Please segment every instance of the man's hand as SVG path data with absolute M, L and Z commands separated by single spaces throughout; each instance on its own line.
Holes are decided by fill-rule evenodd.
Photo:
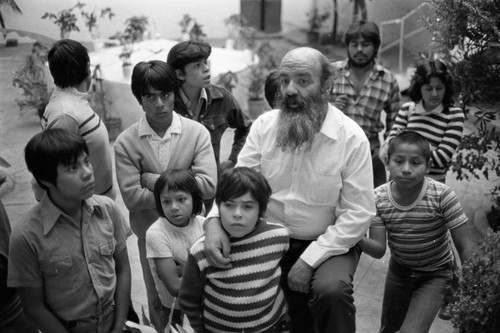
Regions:
M 334 106 L 341 110 L 345 110 L 344 109 L 347 105 L 348 99 L 347 95 L 339 95 L 335 100 L 333 104 L 334 104 Z
M 300 257 L 292 267 L 288 275 L 288 284 L 290 288 L 295 291 L 305 293 L 309 293 L 310 289 L 310 283 L 314 270 L 314 269 L 301 259 Z
M 234 161 L 228 160 L 227 161 L 220 163 L 220 170 L 221 172 L 227 169 L 230 169 L 234 167 L 235 165 Z
M 210 264 L 216 267 L 221 268 L 232 268 L 231 260 L 229 256 L 230 250 L 230 245 L 229 238 L 222 228 L 221 225 L 220 218 L 216 217 L 212 217 L 214 218 L 209 218 L 209 220 L 205 222 L 205 250 L 207 258 Z

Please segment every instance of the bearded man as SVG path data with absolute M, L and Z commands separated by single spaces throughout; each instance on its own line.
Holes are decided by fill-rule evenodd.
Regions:
M 347 47 L 348 59 L 334 63 L 333 66 L 339 71 L 334 81 L 329 100 L 338 108 L 357 123 L 363 130 L 370 141 L 374 179 L 374 188 L 386 182 L 386 174 L 385 167 L 379 157 L 380 140 L 379 133 L 384 130 L 381 111 L 384 110 L 386 115 L 385 124 L 385 133 L 388 135 L 400 107 L 400 92 L 398 84 L 393 74 L 379 64 L 375 60 L 381 42 L 379 28 L 374 22 L 361 20 L 355 22 L 348 28 L 344 39 Z
M 359 260 L 360 251 L 354 246 L 364 235 L 375 212 L 372 171 L 369 143 L 361 128 L 339 110 L 328 103 L 328 94 L 331 88 L 331 67 L 328 59 L 316 49 L 304 47 L 293 49 L 285 55 L 279 68 L 280 82 L 279 108 L 265 113 L 254 122 L 238 160 L 237 166 L 247 166 L 259 171 L 267 178 L 273 191 L 268 206 L 266 220 L 283 224 L 289 228 L 291 235 L 290 247 L 281 263 L 282 274 L 280 283 L 287 297 L 290 332 L 355 332 L 355 311 L 352 280 Z M 206 248 L 212 263 L 221 267 L 229 267 L 235 258 L 228 257 L 229 244 L 215 212 L 206 222 Z M 238 212 L 235 220 L 245 216 L 245 212 Z M 273 309 L 262 309 L 263 313 Z

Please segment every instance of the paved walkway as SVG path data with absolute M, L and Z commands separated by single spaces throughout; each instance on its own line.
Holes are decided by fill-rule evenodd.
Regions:
M 17 223 L 22 213 L 34 204 L 34 198 L 31 191 L 30 182 L 31 177 L 25 166 L 23 156 L 23 150 L 26 143 L 40 129 L 38 117 L 34 110 L 20 111 L 15 101 L 20 95 L 20 90 L 12 86 L 12 78 L 11 73 L 24 61 L 25 52 L 29 52 L 29 47 L 6 48 L 0 44 L 0 155 L 11 163 L 13 167 L 3 170 L 9 174 L 9 181 L 0 188 L 0 197 L 4 203 L 13 225 Z M 357 310 L 357 319 L 358 333 L 369 333 L 378 331 L 381 308 L 383 288 L 389 255 L 388 252 L 383 259 L 375 260 L 365 255 L 363 255 L 354 279 L 355 291 L 354 297 Z M 485 206 L 485 199 L 482 195 L 481 185 L 457 182 L 450 175 L 449 182 L 459 195 L 472 221 L 470 228 L 474 237 L 479 237 L 485 230 L 485 222 L 477 223 L 474 219 L 474 213 L 481 210 L 476 208 Z M 129 253 L 132 269 L 132 297 L 135 308 L 140 313 L 142 307 L 146 307 L 146 297 L 138 255 L 135 235 L 128 240 Z M 450 323 L 436 318 L 430 333 L 447 333 L 456 332 Z M 226 157 L 230 148 L 233 133 L 229 130 L 223 138 L 223 150 L 221 156 Z M 117 201 L 127 216 L 126 210 L 120 196 Z

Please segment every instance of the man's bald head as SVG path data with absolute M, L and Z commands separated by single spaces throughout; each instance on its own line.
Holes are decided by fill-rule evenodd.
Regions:
M 291 50 L 284 56 L 282 60 L 280 65 L 280 69 L 284 67 L 287 68 L 294 67 L 298 69 L 308 66 L 310 68 L 318 75 L 322 88 L 325 88 L 325 84 L 332 74 L 331 63 L 327 57 L 322 53 L 314 48 L 306 47 L 300 47 Z

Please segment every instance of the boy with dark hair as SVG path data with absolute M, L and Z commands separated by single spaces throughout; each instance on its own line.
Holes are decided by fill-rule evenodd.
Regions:
M 370 237 L 362 239 L 358 244 L 363 251 L 376 258 L 381 258 L 385 253 L 387 243 L 391 251 L 391 257 L 385 283 L 381 320 L 380 333 L 409 332 L 428 332 L 439 309 L 444 296 L 451 284 L 453 259 L 449 237 L 449 233 L 463 263 L 471 254 L 471 243 L 467 226 L 467 218 L 454 192 L 446 185 L 426 176 L 431 164 L 431 151 L 429 143 L 422 135 L 412 131 L 403 131 L 389 142 L 386 164 L 393 180 L 374 189 L 377 213 L 369 229 Z
M 236 163 L 238 155 L 245 142 L 249 127 L 245 125 L 243 114 L 238 103 L 228 90 L 210 83 L 210 70 L 208 59 L 211 53 L 211 47 L 208 43 L 201 41 L 185 41 L 177 44 L 170 50 L 166 62 L 173 67 L 181 84 L 175 96 L 175 111 L 182 116 L 198 121 L 206 127 L 210 133 L 216 161 L 221 170 L 233 167 Z M 220 163 L 220 142 L 223 134 L 228 127 L 235 129 L 234 138 L 232 149 L 227 161 Z
M 18 288 L 26 314 L 41 332 L 110 332 L 115 333 L 122 332 L 126 319 L 130 296 L 131 275 L 126 245 L 127 224 L 119 209 L 113 201 L 106 197 L 93 195 L 95 185 L 92 166 L 89 160 L 87 145 L 81 136 L 62 129 L 49 129 L 35 135 L 26 145 L 25 156 L 27 167 L 39 184 L 46 190 L 46 194 L 36 206 L 29 210 L 14 228 L 11 236 L 8 286 Z
M 95 193 L 115 199 L 116 192 L 113 186 L 112 158 L 107 129 L 99 117 L 92 109 L 87 99 L 87 92 L 91 84 L 90 61 L 87 49 L 79 42 L 68 39 L 56 41 L 48 54 L 49 69 L 56 85 L 41 120 L 41 125 L 43 130 L 51 128 L 62 128 L 82 136 L 89 149 L 89 158 L 94 169 L 95 181 Z M 35 187 L 35 196 L 39 201 L 42 195 Z
M 131 88 L 144 113 L 140 119 L 120 134 L 114 144 L 116 168 L 118 185 L 124 202 L 129 211 L 130 225 L 137 238 L 139 253 L 147 295 L 150 320 L 158 330 L 161 326 L 161 304 L 146 256 L 146 231 L 158 219 L 159 215 L 155 207 L 154 188 L 156 181 L 165 170 L 174 169 L 192 170 L 204 201 L 214 197 L 217 175 L 217 169 L 209 134 L 206 128 L 193 120 L 179 116 L 174 110 L 174 98 L 178 83 L 175 72 L 172 67 L 162 61 L 154 60 L 139 63 L 134 67 L 131 79 Z
M 233 259 L 231 268 L 218 268 L 208 263 L 204 247 L 205 237 L 201 237 L 190 249 L 179 293 L 179 302 L 181 309 L 186 315 L 195 332 L 274 332 L 285 315 L 286 310 L 284 294 L 280 286 L 281 273 L 280 262 L 289 247 L 289 231 L 280 224 L 268 222 L 263 219 L 272 191 L 265 177 L 255 170 L 245 167 L 236 167 L 222 172 L 217 188 L 215 201 L 219 209 L 222 227 L 228 235 L 231 243 L 229 256 Z

